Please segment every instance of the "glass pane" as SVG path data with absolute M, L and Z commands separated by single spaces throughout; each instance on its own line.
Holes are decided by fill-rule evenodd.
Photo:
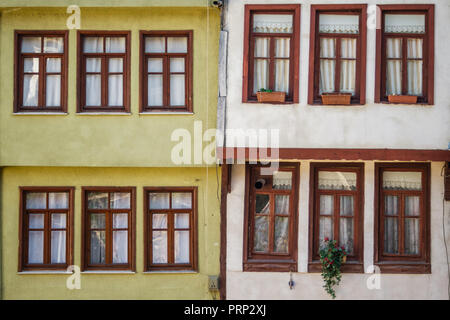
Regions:
M 163 72 L 163 59 L 161 58 L 149 58 L 148 61 L 148 72 Z
M 41 51 L 41 37 L 24 37 L 22 38 L 21 47 L 21 52 L 24 53 L 40 53 Z
M 113 209 L 130 209 L 131 193 L 127 192 L 113 192 L 111 193 L 110 194 L 110 208 Z
M 90 214 L 90 221 L 91 229 L 104 229 L 106 224 L 105 221 L 105 214 Z
M 270 39 L 269 38 L 265 38 L 257 37 L 256 39 L 255 37 L 255 42 L 254 57 L 269 57 L 270 45 L 269 47 L 270 41 Z
M 189 214 L 175 214 L 175 228 L 189 228 Z
M 175 75 L 171 75 L 170 78 L 170 105 L 173 106 L 184 106 L 185 104 L 185 75 L 183 74 L 177 74 Z
M 108 208 L 108 193 L 106 192 L 88 192 L 88 197 L 87 195 L 88 201 L 88 208 L 91 209 L 103 209 Z
M 162 106 L 163 104 L 163 76 L 161 75 L 155 75 L 151 74 L 153 75 L 148 75 L 148 106 Z
M 51 221 L 51 228 L 56 229 L 62 229 L 66 228 L 66 214 L 61 214 L 57 213 L 59 214 L 52 214 Z
M 175 263 L 189 263 L 189 256 L 190 246 L 189 235 L 189 231 L 175 231 Z
M 391 216 L 392 215 L 398 215 L 398 196 L 389 195 L 385 195 L 385 213 L 383 214 Z
M 285 59 L 275 59 L 275 91 L 279 91 L 288 93 L 289 91 L 289 60 Z
M 260 33 L 293 33 L 293 14 L 253 14 L 253 32 Z
M 24 76 L 23 91 L 23 106 L 38 106 L 38 100 L 39 80 L 39 76 L 37 75 L 29 75 L 25 74 Z
M 267 252 L 268 250 L 268 237 L 269 221 L 269 217 L 267 216 L 256 216 L 255 218 L 254 241 L 254 251 L 261 252 Z
M 66 231 L 52 231 L 51 234 L 51 263 L 65 263 L 66 261 Z
M 289 218 L 287 217 L 275 217 L 274 243 L 274 251 L 280 253 L 287 253 L 288 251 L 289 233 Z
M 263 194 L 256 194 L 255 199 L 256 199 L 255 208 L 255 213 L 260 214 L 267 214 L 270 212 L 269 195 Z
M 336 91 L 335 90 L 335 67 L 336 63 L 335 60 L 331 60 L 321 59 L 320 62 L 319 88 L 319 93 L 322 94 L 323 92 L 327 93 Z
M 167 227 L 167 214 L 152 214 L 152 228 L 155 229 L 166 229 Z
M 152 261 L 154 264 L 159 263 L 167 263 L 168 259 L 167 242 L 167 231 L 153 231 L 152 236 Z
M 261 89 L 269 89 L 269 81 L 268 77 L 269 73 L 269 64 L 267 60 L 259 59 L 255 59 L 254 70 L 254 82 L 253 93 L 257 92 Z
M 43 229 L 44 227 L 44 214 L 29 214 L 29 229 Z
M 169 193 L 150 193 L 149 196 L 149 205 L 150 209 L 169 209 Z
M 422 94 L 423 65 L 423 61 L 421 60 L 411 60 L 413 61 L 408 61 L 408 65 L 407 63 L 408 69 L 408 94 L 411 95 L 421 96 Z
M 326 237 L 330 239 L 333 239 L 333 219 L 330 217 L 325 217 L 321 216 L 320 218 L 319 225 L 319 239 L 320 243 L 322 243 Z
M 187 53 L 187 38 L 185 37 L 168 37 L 167 40 L 167 51 L 170 53 Z
M 421 34 L 425 33 L 425 14 L 385 14 L 385 33 L 402 33 Z
M 61 100 L 60 102 L 61 94 L 61 75 L 47 75 L 46 78 L 46 106 L 51 107 L 56 107 L 60 106 Z
M 128 261 L 128 231 L 113 231 L 113 263 L 127 263 Z
M 61 72 L 61 59 L 59 58 L 47 58 L 46 61 L 46 71 L 50 73 L 57 73 Z
M 185 70 L 185 59 L 183 58 L 171 58 L 170 61 L 170 72 L 184 72 Z
M 356 52 L 357 52 L 356 48 L 357 44 L 357 40 L 353 38 L 342 38 L 341 41 L 341 58 L 347 58 L 356 59 Z
M 420 197 L 418 196 L 405 196 L 405 216 L 420 216 Z
M 402 39 L 400 38 L 387 38 L 386 47 L 386 57 L 389 58 L 401 58 L 402 56 Z
M 289 195 L 275 195 L 275 213 L 278 214 L 283 214 L 288 215 L 289 213 L 289 205 L 290 199 Z
M 355 92 L 356 74 L 356 61 L 354 60 L 342 60 L 341 62 L 340 81 L 340 92 L 346 93 L 350 93 L 354 94 Z
M 423 57 L 423 39 L 416 39 L 410 38 L 408 39 L 407 40 L 407 57 L 409 58 L 418 59 L 422 59 Z
M 320 215 L 333 215 L 334 209 L 334 196 L 330 195 L 320 195 Z
M 84 37 L 83 44 L 83 52 L 86 53 L 99 53 L 103 52 L 103 37 Z
M 86 75 L 86 105 L 89 106 L 100 106 L 101 104 L 101 76 L 99 75 Z
M 26 208 L 29 209 L 45 209 L 46 207 L 46 194 L 45 192 L 39 193 L 41 192 L 30 192 L 26 193 Z
M 344 247 L 348 254 L 353 254 L 353 218 L 340 218 L 339 235 L 340 240 L 339 244 Z
M 399 60 L 388 60 L 387 62 L 386 83 L 386 94 L 389 95 L 398 95 L 402 94 L 402 62 Z
M 390 254 L 397 254 L 398 252 L 398 222 L 397 218 L 392 218 L 388 217 L 390 218 L 385 218 L 384 231 L 384 252 Z
M 421 172 L 403 172 L 387 171 L 383 171 L 383 189 L 392 190 L 422 190 L 422 176 Z
M 412 218 L 408 218 L 406 219 L 405 220 L 405 241 L 404 246 L 405 254 L 419 254 L 419 243 L 420 238 L 419 223 L 419 219 Z
M 172 193 L 172 208 L 175 209 L 183 209 L 188 208 L 188 209 L 192 207 L 192 194 L 190 193 L 174 193 L 176 192 Z
M 290 39 L 288 38 L 275 38 L 275 57 L 282 58 L 288 58 L 290 55 Z
M 356 184 L 357 174 L 354 172 L 325 171 L 324 171 L 319 171 L 318 177 L 319 179 L 319 184 L 318 188 L 321 190 L 356 190 Z
M 39 58 L 24 58 L 24 73 L 35 73 L 39 72 Z
M 354 197 L 352 196 L 340 196 L 340 215 L 343 216 L 353 216 L 354 214 Z
M 319 33 L 335 33 L 358 34 L 359 32 L 359 15 L 331 14 L 319 14 Z
M 106 49 L 105 52 L 110 53 L 125 53 L 126 51 L 125 47 L 126 45 L 126 38 L 124 37 L 106 37 L 105 42 Z
M 145 40 L 145 52 L 148 53 L 164 53 L 165 51 L 165 38 L 163 37 L 146 37 Z
M 44 37 L 44 52 L 47 53 L 63 53 L 64 51 L 64 45 L 63 38 L 61 37 Z
M 336 39 L 334 38 L 320 38 L 320 57 L 323 58 L 335 58 L 336 56 L 335 50 L 336 46 Z
M 115 72 L 119 72 L 117 73 L 123 72 L 123 59 L 121 58 L 112 58 L 108 59 L 108 72 L 112 73 Z
M 30 231 L 29 233 L 28 250 L 28 263 L 32 264 L 33 263 L 43 263 L 43 258 L 44 236 L 44 232 L 42 231 Z
M 105 235 L 105 231 L 91 231 L 90 257 L 90 263 L 93 264 L 104 264 L 105 262 L 105 245 L 106 247 L 105 240 L 106 240 Z
M 128 214 L 126 213 L 121 213 L 119 214 L 113 214 L 113 228 L 127 228 L 128 226 Z
M 273 189 L 279 190 L 277 189 L 290 190 L 292 187 L 292 172 L 282 171 L 275 171 L 273 174 Z
M 87 58 L 86 61 L 86 72 L 101 72 L 101 58 Z
M 123 76 L 121 75 L 109 75 L 108 78 L 108 106 L 123 106 Z

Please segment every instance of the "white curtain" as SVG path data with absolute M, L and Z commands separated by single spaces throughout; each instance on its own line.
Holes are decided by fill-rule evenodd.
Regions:
M 184 106 L 185 104 L 185 75 L 183 74 L 171 74 L 170 77 L 170 105 L 173 106 Z
M 85 37 L 83 43 L 83 52 L 86 53 L 102 53 L 103 51 L 103 37 Z
M 86 74 L 86 106 L 101 106 L 101 74 L 89 74 L 90 73 L 97 73 L 101 72 L 101 68 L 102 66 L 101 62 L 101 58 L 86 58 L 86 71 L 88 74 Z
M 61 82 L 61 75 L 59 74 L 46 75 L 46 106 L 50 106 L 54 107 L 56 106 L 60 106 Z M 46 58 L 46 71 L 50 73 L 61 73 L 61 58 Z
M 66 263 L 66 230 L 51 230 L 51 263 Z M 62 208 L 67 208 L 67 193 L 53 193 L 53 195 L 51 198 L 52 192 L 49 195 L 49 207 Z M 66 229 L 66 214 L 55 213 L 51 217 L 51 229 Z M 54 204 L 50 206 L 51 200 L 52 197 L 53 199 Z
M 254 227 L 254 232 L 253 247 L 255 251 L 260 252 L 267 252 L 268 248 L 268 244 L 269 218 L 268 214 L 270 213 L 270 199 L 269 195 L 257 194 L 255 198 L 255 212 L 259 216 L 255 216 Z
M 354 236 L 354 222 L 352 217 L 354 216 L 354 196 L 340 196 L 340 214 L 339 239 L 340 245 L 343 245 L 348 253 L 352 255 L 354 246 L 353 242 Z M 343 216 L 352 216 L 350 217 L 341 217 Z
M 254 79 L 253 93 L 257 92 L 261 89 L 269 89 L 269 78 L 268 80 L 269 72 L 269 64 L 267 59 L 254 59 Z M 255 58 L 269 58 L 269 50 L 270 38 L 261 38 L 259 37 L 255 39 L 255 43 L 254 54 Z
M 167 242 L 167 230 L 156 230 L 159 229 L 167 229 L 167 214 L 152 214 L 152 226 L 153 230 L 152 235 L 152 259 L 153 263 L 167 263 L 168 259 Z
M 318 188 L 322 190 L 356 190 L 356 180 L 357 176 L 355 172 L 326 171 L 320 170 L 318 176 Z
M 386 49 L 387 51 L 386 55 L 387 59 L 386 84 L 386 95 L 398 95 L 402 94 L 402 60 L 392 60 L 395 59 L 402 59 L 402 38 L 388 38 L 386 44 Z
M 113 263 L 127 263 L 128 259 L 128 231 L 122 230 L 118 231 L 113 231 Z
M 336 58 L 335 48 L 336 42 L 336 38 L 320 38 L 320 71 L 319 90 L 319 94 L 322 94 L 324 92 L 335 92 L 335 67 L 336 61 L 329 58 Z
M 180 231 L 174 230 L 175 236 L 175 263 L 189 263 L 189 252 L 190 248 L 189 235 L 189 231 Z
M 289 211 L 290 199 L 289 195 L 275 195 L 275 219 L 274 242 L 274 252 L 286 253 L 288 252 L 289 232 Z M 282 214 L 287 217 L 277 216 Z
M 105 250 L 106 244 L 105 231 L 91 231 L 91 244 L 90 248 L 91 252 L 90 263 L 93 264 L 104 264 L 105 262 Z
M 38 106 L 39 78 L 39 76 L 35 74 L 31 75 L 26 74 L 24 75 L 23 92 L 23 106 Z
M 292 188 L 292 172 L 282 171 L 275 171 L 273 174 L 273 189 L 283 189 L 288 190 Z
M 28 257 L 28 263 L 32 264 L 33 263 L 40 264 L 38 263 L 43 263 L 43 258 L 44 236 L 44 232 L 42 231 L 29 231 Z
M 352 96 L 355 92 L 356 72 L 356 60 L 341 60 L 340 83 L 340 92 L 352 93 Z M 341 58 L 356 59 L 356 51 L 357 40 L 349 38 L 341 38 Z
M 320 244 L 327 236 L 329 239 L 333 239 L 333 218 L 332 218 L 334 210 L 334 196 L 330 195 L 321 195 L 319 201 L 319 210 L 320 214 L 319 223 L 319 238 Z
M 422 96 L 422 79 L 423 62 L 422 58 L 423 50 L 423 39 L 408 39 L 407 44 L 407 49 L 408 59 L 421 59 L 419 60 L 408 60 L 408 70 L 407 68 L 408 76 L 408 94 L 413 95 Z
M 66 231 L 60 230 L 56 231 L 52 231 L 51 234 L 51 263 L 65 263 L 66 261 Z
M 275 91 L 280 91 L 288 93 L 289 91 L 289 59 L 275 59 Z M 275 58 L 289 58 L 290 54 L 290 38 L 275 38 Z

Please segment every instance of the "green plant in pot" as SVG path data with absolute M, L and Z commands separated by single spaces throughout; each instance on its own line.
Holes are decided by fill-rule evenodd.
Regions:
M 319 252 L 320 260 L 322 267 L 322 277 L 324 281 L 324 287 L 327 293 L 330 294 L 333 299 L 336 298 L 335 290 L 334 287 L 340 284 L 341 278 L 341 268 L 342 264 L 346 261 L 347 254 L 343 246 L 339 247 L 336 240 L 332 240 L 325 238 Z

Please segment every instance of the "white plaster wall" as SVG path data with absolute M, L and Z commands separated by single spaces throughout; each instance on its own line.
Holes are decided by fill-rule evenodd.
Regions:
M 227 299 L 330 299 L 323 288 L 323 282 L 320 273 L 307 273 L 308 241 L 308 217 L 309 181 L 310 161 L 301 161 L 300 166 L 300 173 L 298 243 L 298 272 L 293 274 L 295 285 L 294 289 L 290 290 L 288 285 L 289 273 L 277 272 L 242 272 L 243 246 L 243 238 L 245 171 L 244 165 L 234 165 L 232 171 L 232 191 L 228 196 L 227 213 Z M 431 260 L 432 274 L 380 274 L 381 290 L 369 290 L 366 284 L 368 278 L 373 274 L 344 274 L 341 283 L 336 289 L 337 299 L 448 299 L 447 292 L 448 274 L 442 228 L 443 208 L 445 213 L 447 233 L 447 243 L 450 244 L 450 203 L 446 202 L 443 207 L 443 178 L 441 172 L 444 162 L 432 162 L 431 167 Z M 364 263 L 365 271 L 373 262 L 374 234 L 374 162 L 365 160 L 364 207 Z
M 228 89 L 226 121 L 228 129 L 280 129 L 280 147 L 301 148 L 394 148 L 417 149 L 447 149 L 450 138 L 450 61 L 449 57 L 450 47 L 450 0 L 410 0 L 406 1 L 394 0 L 341 0 L 337 1 L 309 0 L 230 0 L 225 29 L 229 31 L 228 64 Z M 374 104 L 375 60 L 375 49 L 376 33 L 374 29 L 367 32 L 366 106 L 311 106 L 307 104 L 310 20 L 310 5 L 328 3 L 366 3 L 370 5 L 402 3 L 414 4 L 435 3 L 435 106 L 425 106 Z M 248 103 L 242 104 L 242 83 L 244 27 L 244 4 L 250 4 L 276 4 L 301 3 L 301 26 L 299 76 L 300 104 L 275 105 Z M 238 143 L 227 137 L 227 146 L 256 146 L 250 143 Z

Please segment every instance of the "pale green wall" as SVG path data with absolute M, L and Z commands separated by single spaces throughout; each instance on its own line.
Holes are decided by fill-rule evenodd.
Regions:
M 8 167 L 3 169 L 1 201 L 3 245 L 3 271 L 4 299 L 212 299 L 207 287 L 208 275 L 219 275 L 220 224 L 220 207 L 218 198 L 220 182 L 220 169 L 210 168 L 70 168 L 31 167 Z M 136 186 L 136 274 L 81 274 L 81 290 L 66 290 L 66 281 L 69 275 L 63 274 L 52 275 L 18 274 L 17 270 L 18 256 L 19 206 L 19 186 L 76 186 L 74 198 L 75 208 L 75 252 L 74 257 L 75 265 L 80 265 L 81 253 L 81 186 Z M 198 258 L 199 272 L 194 274 L 171 273 L 167 274 L 143 274 L 143 190 L 143 186 L 198 186 Z
M 187 128 L 192 134 L 195 120 L 203 121 L 203 128 L 214 128 L 216 124 L 218 41 L 220 25 L 220 13 L 217 8 L 81 8 L 81 30 L 131 30 L 131 115 L 84 115 L 76 114 L 76 69 L 77 53 L 76 30 L 69 31 L 68 115 L 13 115 L 13 92 L 14 30 L 48 29 L 65 30 L 68 16 L 65 8 L 25 8 L 3 10 L 1 18 L 1 47 L 0 66 L 1 76 L 0 99 L 0 166 L 115 166 L 132 167 L 155 166 L 173 166 L 170 158 L 171 148 L 175 143 L 170 140 L 172 131 L 178 128 Z M 189 30 L 193 30 L 194 50 L 193 115 L 139 115 L 139 30 Z

